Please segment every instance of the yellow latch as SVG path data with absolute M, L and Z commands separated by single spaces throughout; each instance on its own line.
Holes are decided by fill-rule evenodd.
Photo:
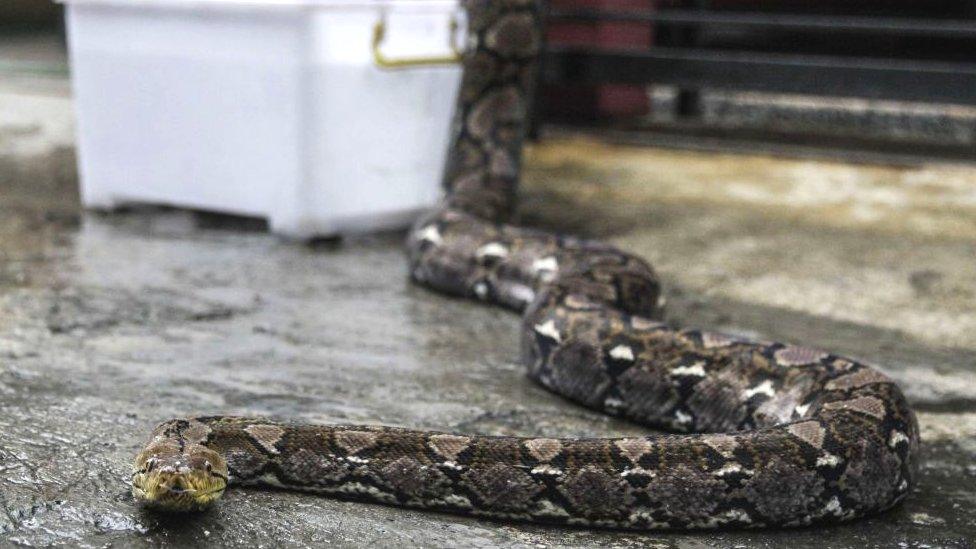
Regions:
M 422 66 L 443 65 L 457 64 L 461 61 L 463 53 L 461 48 L 457 44 L 457 37 L 459 25 L 456 15 L 452 15 L 449 23 L 449 45 L 451 53 L 443 56 L 428 56 L 396 58 L 389 58 L 382 51 L 382 47 L 386 34 L 386 20 L 385 15 L 374 25 L 372 41 L 372 51 L 374 63 L 381 68 L 391 69 Z

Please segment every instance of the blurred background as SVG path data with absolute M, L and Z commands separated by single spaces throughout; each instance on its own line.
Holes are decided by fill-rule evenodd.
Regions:
M 905 151 L 942 156 L 970 157 L 976 144 L 976 80 L 976 3 L 969 1 L 875 1 L 625 0 L 554 0 L 550 3 L 549 30 L 550 49 L 545 77 L 548 84 L 540 98 L 539 123 L 592 124 L 626 132 L 628 139 L 693 146 L 777 148 L 784 144 L 842 149 Z
M 534 135 L 546 129 L 585 128 L 622 141 L 687 148 L 813 151 L 824 154 L 857 155 L 877 152 L 968 159 L 976 146 L 976 2 L 965 0 L 820 1 L 786 0 L 765 3 L 748 0 L 550 0 L 547 17 L 549 46 L 534 118 Z M 5 0 L 0 8 L 0 74 L 5 82 L 32 79 L 35 86 L 56 88 L 69 75 L 64 48 L 62 6 L 43 0 Z

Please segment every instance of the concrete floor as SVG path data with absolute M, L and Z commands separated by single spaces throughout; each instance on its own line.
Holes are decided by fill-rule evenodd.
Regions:
M 666 280 L 672 322 L 820 346 L 875 362 L 901 383 L 919 412 L 926 453 L 919 488 L 903 506 L 881 516 L 838 527 L 789 531 L 650 535 L 503 524 L 273 491 L 231 491 L 215 510 L 199 517 L 162 517 L 134 508 L 126 487 L 129 463 L 155 421 L 187 413 L 269 414 L 318 421 L 364 422 L 493 434 L 614 435 L 641 433 L 641 429 L 569 405 L 528 382 L 517 362 L 517 320 L 508 313 L 434 295 L 407 284 L 399 234 L 314 246 L 281 241 L 239 220 L 174 211 L 136 210 L 109 216 L 82 215 L 77 207 L 70 102 L 66 94 L 0 88 L 0 545 L 153 546 L 207 545 L 241 547 L 317 545 L 567 547 L 973 547 L 976 530 L 976 283 L 976 166 L 876 166 L 630 148 L 564 138 L 547 140 L 529 150 L 522 218 L 530 224 L 605 237 L 652 260 Z

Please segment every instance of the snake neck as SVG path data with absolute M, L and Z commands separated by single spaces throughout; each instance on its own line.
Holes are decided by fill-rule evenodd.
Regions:
M 543 39 L 539 2 L 532 0 L 467 0 L 463 3 L 468 13 L 470 46 L 463 59 L 463 76 L 456 106 L 444 179 L 448 207 L 488 221 L 503 221 L 509 217 L 513 209 L 521 165 L 523 139 L 528 125 L 528 114 L 538 73 L 539 55 Z

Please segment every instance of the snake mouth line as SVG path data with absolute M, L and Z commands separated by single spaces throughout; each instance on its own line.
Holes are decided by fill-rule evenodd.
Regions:
M 175 488 L 169 488 L 165 489 L 164 494 L 171 493 L 171 494 L 204 496 L 214 494 L 225 491 L 226 488 L 218 488 L 206 491 L 202 491 L 190 488 L 183 488 L 177 487 Z M 132 489 L 144 494 L 145 490 L 135 484 L 131 484 Z
M 219 498 L 227 488 L 225 487 L 204 491 L 188 488 L 170 488 L 157 492 L 154 497 L 150 497 L 144 489 L 134 484 L 131 486 L 133 495 L 138 502 L 149 507 L 165 509 L 179 510 L 195 508 L 203 508 Z
M 210 471 L 210 475 L 223 481 L 226 483 L 229 482 L 229 478 L 227 475 L 221 474 L 215 471 Z M 135 488 L 135 485 L 132 481 L 137 477 L 146 473 L 140 471 L 134 471 L 130 476 L 130 485 Z M 190 488 L 186 490 L 191 490 Z

